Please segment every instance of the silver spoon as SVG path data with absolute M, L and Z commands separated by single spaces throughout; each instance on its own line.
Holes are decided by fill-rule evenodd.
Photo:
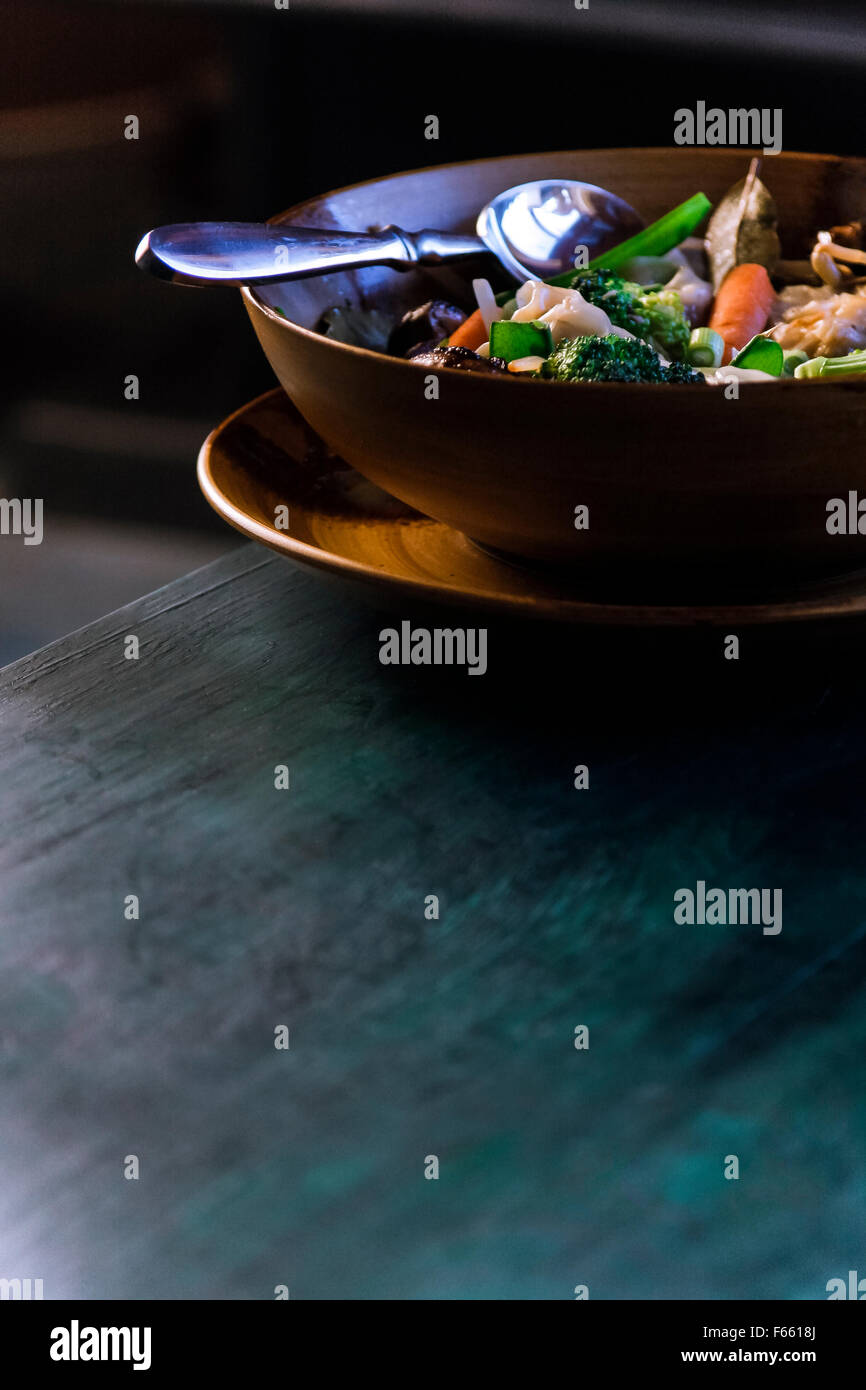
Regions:
M 570 180 L 548 179 L 521 184 L 502 193 L 486 204 L 477 218 L 477 237 L 427 229 L 411 233 L 392 225 L 359 232 L 269 224 L 222 222 L 175 224 L 154 229 L 145 235 L 136 250 L 136 263 L 157 277 L 183 284 L 240 286 L 292 280 L 379 264 L 406 271 L 415 265 L 437 265 L 491 252 L 515 279 L 549 278 L 572 268 L 577 247 L 585 246 L 589 258 L 625 240 L 643 227 L 643 221 L 626 202 L 596 185 Z

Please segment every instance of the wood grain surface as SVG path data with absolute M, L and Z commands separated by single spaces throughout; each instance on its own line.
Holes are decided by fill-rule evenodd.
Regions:
M 46 1297 L 271 1298 L 280 1283 L 297 1299 L 570 1299 L 579 1283 L 595 1298 L 825 1298 L 826 1281 L 863 1265 L 866 874 L 863 867 L 864 681 L 858 665 L 761 661 L 761 634 L 751 634 L 737 663 L 721 660 L 717 634 L 686 658 L 675 634 L 655 633 L 646 645 L 570 632 L 490 627 L 490 672 L 380 666 L 377 612 L 252 545 L 7 668 L 0 679 L 0 1084 L 2 1276 L 43 1278 Z M 784 889 L 784 930 L 772 938 L 753 926 L 675 926 L 672 893 L 696 883 Z M 573 789 L 575 764 L 589 765 L 590 789 Z M 440 919 L 424 919 L 427 894 L 440 895 Z M 290 1027 L 290 1050 L 274 1049 L 274 1028 Z M 140 920 L 124 920 L 127 895 L 139 895 Z M 274 789 L 276 765 L 290 766 L 289 790 Z M 589 1026 L 590 1049 L 574 1050 L 574 1029 Z M 722 1177 L 728 1154 L 740 1159 L 739 1180 Z M 139 660 L 123 658 L 128 634 L 140 638 Z M 126 1155 L 140 1160 L 138 1181 L 123 1178 Z M 439 1180 L 424 1179 L 426 1156 L 439 1157 Z

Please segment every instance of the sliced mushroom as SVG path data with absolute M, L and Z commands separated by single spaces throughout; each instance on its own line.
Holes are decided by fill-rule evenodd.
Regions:
M 412 356 L 409 360 L 418 365 L 434 369 L 445 367 L 465 371 L 472 371 L 491 374 L 505 372 L 507 364 L 500 358 L 484 358 L 472 351 L 461 346 L 450 346 L 439 347 Z
M 811 267 L 821 281 L 835 291 L 841 287 L 842 281 L 842 274 L 827 246 L 819 240 L 815 243 L 810 258 Z
M 421 344 L 434 346 L 452 333 L 465 319 L 466 315 L 463 310 L 443 300 L 430 300 L 405 314 L 401 320 L 391 332 L 388 343 L 388 351 L 395 356 L 409 355 Z
M 866 251 L 841 245 L 830 240 L 820 240 L 820 244 L 838 261 L 855 264 L 866 264 Z M 819 234 L 819 239 L 825 234 Z

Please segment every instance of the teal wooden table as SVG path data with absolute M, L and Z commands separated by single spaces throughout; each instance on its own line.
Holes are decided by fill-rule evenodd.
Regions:
M 849 657 L 832 668 L 802 655 L 761 663 L 759 634 L 736 664 L 719 659 L 714 635 L 686 651 L 675 635 L 630 646 L 573 633 L 491 627 L 489 673 L 381 666 L 378 612 L 262 550 L 250 546 L 5 669 L 0 680 L 0 1233 L 0 1276 L 43 1278 L 45 1297 L 271 1298 L 284 1285 L 293 1299 L 569 1299 L 584 1285 L 592 1298 L 826 1298 L 826 1281 L 866 1267 L 863 1064 L 866 1049 L 863 678 Z M 673 892 L 696 883 L 783 889 L 784 929 L 674 923 Z M 575 790 L 575 765 L 588 765 L 589 789 Z

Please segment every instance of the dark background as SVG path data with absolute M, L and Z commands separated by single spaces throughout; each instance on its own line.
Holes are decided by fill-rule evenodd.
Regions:
M 193 461 L 202 437 L 219 419 L 273 383 L 236 294 L 165 287 L 140 276 L 131 259 L 142 232 L 161 222 L 222 217 L 260 219 L 325 189 L 407 167 L 544 148 L 671 143 L 674 111 L 683 105 L 782 107 L 785 148 L 862 154 L 866 26 L 855 11 L 839 5 L 642 4 L 627 0 L 592 0 L 584 12 L 564 0 L 466 0 L 460 3 L 296 0 L 283 12 L 272 1 L 0 0 L 3 57 L 0 77 L 0 307 L 8 348 L 0 410 L 0 494 L 45 498 L 46 544 L 23 551 L 20 539 L 0 545 L 0 661 L 7 660 L 201 562 L 235 541 L 197 493 Z M 140 401 L 125 402 L 122 385 L 129 372 L 140 377 Z M 124 116 L 139 116 L 140 139 L 124 140 Z M 440 117 L 439 141 L 423 138 L 428 114 Z

